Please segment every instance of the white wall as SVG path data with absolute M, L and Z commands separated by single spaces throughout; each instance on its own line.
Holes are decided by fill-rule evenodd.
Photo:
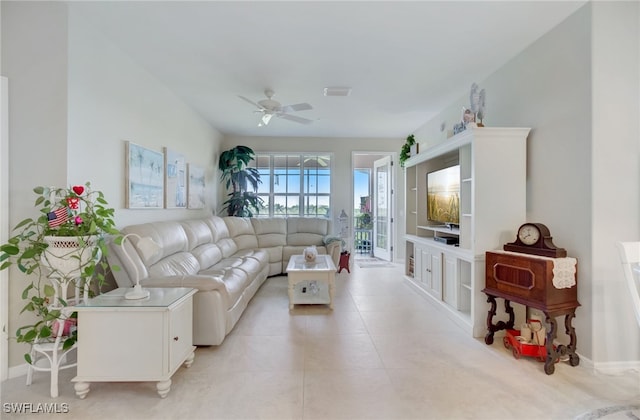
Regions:
M 629 360 L 637 360 L 636 367 L 640 367 L 640 331 L 633 315 L 631 302 L 615 245 L 617 241 L 640 241 L 640 117 L 640 4 L 636 2 L 617 3 L 595 2 L 592 6 L 592 132 L 592 218 L 591 222 L 592 238 L 593 302 L 594 360 L 605 370 L 617 370 L 632 367 Z
M 217 194 L 217 175 L 214 168 L 222 135 L 144 70 L 93 31 L 80 15 L 68 14 L 66 5 L 55 2 L 2 2 L 2 73 L 8 77 L 10 86 L 10 225 L 14 226 L 25 217 L 34 215 L 32 188 L 37 185 L 75 185 L 90 181 L 94 189 L 102 190 L 110 204 L 116 209 L 117 227 L 148 221 L 195 217 L 210 213 L 210 209 L 198 210 L 129 210 L 124 208 L 125 184 L 125 139 L 158 151 L 164 146 L 184 154 L 187 161 L 207 168 L 207 183 L 212 196 L 207 204 L 211 207 Z M 18 315 L 24 303 L 19 296 L 25 284 L 24 279 L 13 269 L 10 284 L 9 332 L 28 321 L 27 315 Z M 23 365 L 22 354 L 29 349 L 10 340 L 9 365 L 13 367 L 11 376 L 22 373 L 15 367 Z
M 582 306 L 577 309 L 574 323 L 578 340 L 577 348 L 584 362 L 602 370 L 609 370 L 609 362 L 616 361 L 619 368 L 640 367 L 640 331 L 631 324 L 633 317 L 620 285 L 623 279 L 614 245 L 615 240 L 637 240 L 639 231 L 638 146 L 640 137 L 638 127 L 639 27 L 638 4 L 631 2 L 589 3 L 483 81 L 476 81 L 487 93 L 486 126 L 520 126 L 533 127 L 528 139 L 527 176 L 527 220 L 545 223 L 550 229 L 556 245 L 566 248 L 570 255 L 578 259 L 578 298 Z M 416 131 L 416 138 L 424 147 L 446 140 L 446 133 L 439 130 L 444 121 L 448 129 L 460 120 L 462 107 L 470 104 L 466 95 Z M 559 322 L 559 334 L 565 342 L 563 323 Z
M 116 220 L 119 227 L 144 221 L 162 220 L 194 217 L 211 213 L 218 186 L 216 170 L 218 148 L 222 135 L 146 71 L 135 64 L 132 59 L 92 30 L 90 24 L 73 8 L 69 22 L 69 104 L 67 118 L 69 122 L 68 151 L 68 177 L 70 183 L 81 184 L 88 180 L 92 182 L 92 187 L 103 191 L 111 204 L 116 210 Z M 168 147 L 183 154 L 187 162 L 206 168 L 206 183 L 209 195 L 207 208 L 203 210 L 131 210 L 125 208 L 125 144 L 127 140 L 159 152 Z M 101 165 L 97 167 L 94 159 L 87 159 L 94 151 L 99 153 Z
M 38 185 L 65 185 L 67 168 L 66 146 L 67 128 L 66 124 L 67 92 L 66 76 L 67 72 L 67 24 L 66 7 L 59 3 L 32 3 L 2 2 L 2 74 L 8 78 L 10 87 L 9 104 L 9 223 L 12 227 L 27 217 L 37 217 L 33 204 L 36 198 L 31 189 Z M 9 332 L 15 332 L 18 326 L 29 323 L 33 318 L 28 314 L 18 315 L 25 303 L 21 298 L 22 291 L 27 284 L 23 275 L 13 267 L 9 273 Z M 15 340 L 9 340 L 9 366 L 14 366 L 24 362 L 22 355 L 29 350 L 28 346 L 16 344 Z

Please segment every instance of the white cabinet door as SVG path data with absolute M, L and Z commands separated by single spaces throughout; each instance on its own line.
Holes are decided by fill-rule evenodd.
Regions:
M 420 246 L 420 254 L 422 273 L 420 283 L 423 288 L 438 299 L 442 299 L 442 252 L 437 248 L 426 246 Z
M 421 275 L 420 282 L 423 288 L 428 289 L 430 286 L 431 281 L 432 269 L 431 255 L 427 248 L 420 248 L 421 270 Z
M 431 255 L 431 281 L 429 287 L 429 292 L 439 299 L 442 299 L 442 285 L 443 281 L 442 270 L 442 254 L 440 251 L 433 249 Z
M 458 259 L 452 256 L 445 254 L 444 259 L 444 293 L 443 300 L 448 304 L 457 309 L 457 290 L 458 286 L 457 275 L 457 269 Z
M 169 340 L 170 344 L 169 351 L 170 363 L 169 372 L 172 373 L 178 368 L 193 350 L 192 343 L 192 319 L 193 307 L 192 298 L 181 304 L 172 311 L 169 321 Z
M 422 253 L 422 247 L 417 244 L 414 244 L 414 249 L 413 253 L 414 259 L 414 277 L 415 283 L 420 284 L 422 283 L 423 270 Z

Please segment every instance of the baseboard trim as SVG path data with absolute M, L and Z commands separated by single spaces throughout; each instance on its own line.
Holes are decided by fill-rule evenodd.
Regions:
M 24 364 L 12 367 L 9 368 L 9 373 L 8 378 L 10 379 L 26 375 L 28 371 L 28 365 L 29 364 L 25 363 Z
M 640 361 L 624 361 L 622 362 L 601 362 L 593 364 L 595 371 L 601 373 L 611 375 L 616 375 L 624 373 L 631 371 L 640 372 Z

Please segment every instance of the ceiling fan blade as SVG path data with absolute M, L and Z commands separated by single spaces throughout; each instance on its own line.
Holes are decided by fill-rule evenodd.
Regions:
M 277 115 L 281 118 L 296 122 L 303 124 L 310 124 L 313 122 L 312 120 L 284 113 L 281 113 Z
M 311 105 L 307 103 L 299 103 L 297 104 L 281 106 L 279 110 L 282 112 L 287 112 L 300 111 L 309 110 L 313 109 Z
M 247 102 L 253 105 L 261 110 L 264 110 L 264 108 L 258 104 L 243 96 L 239 95 L 237 96 L 241 99 L 242 99 Z

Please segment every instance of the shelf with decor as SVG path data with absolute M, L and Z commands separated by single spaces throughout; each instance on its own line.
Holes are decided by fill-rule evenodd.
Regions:
M 408 262 L 405 272 L 410 283 L 438 303 L 458 324 L 478 338 L 486 332 L 485 320 L 487 311 L 486 297 L 480 292 L 484 286 L 484 256 L 486 251 L 496 249 L 515 235 L 514 227 L 526 220 L 526 139 L 530 128 L 483 128 L 468 129 L 411 157 L 405 161 L 406 213 L 405 236 L 407 261 L 412 257 L 411 268 Z M 452 179 L 448 187 L 438 191 L 434 178 L 443 177 Z M 448 241 L 442 237 L 454 239 Z

